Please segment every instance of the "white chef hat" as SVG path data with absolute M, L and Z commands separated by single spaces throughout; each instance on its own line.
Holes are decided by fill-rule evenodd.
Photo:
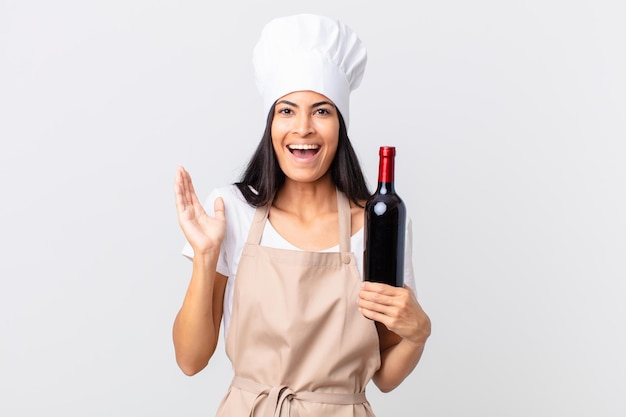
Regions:
M 349 122 L 349 93 L 359 86 L 364 73 L 367 59 L 366 51 L 361 41 L 351 29 L 340 21 L 327 17 L 309 14 L 300 14 L 275 19 L 266 24 L 253 51 L 253 63 L 257 87 L 262 97 L 264 110 L 267 115 L 271 107 L 278 98 L 295 91 L 311 90 L 319 93 L 331 99 L 341 113 L 347 126 Z

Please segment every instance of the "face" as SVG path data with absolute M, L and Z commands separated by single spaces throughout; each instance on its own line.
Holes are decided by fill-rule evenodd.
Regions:
M 287 179 L 299 182 L 315 182 L 327 174 L 337 151 L 339 131 L 339 119 L 337 110 L 332 102 L 325 96 L 312 91 L 298 91 L 286 95 L 278 99 L 275 106 L 274 116 L 271 128 L 272 142 L 279 164 Z

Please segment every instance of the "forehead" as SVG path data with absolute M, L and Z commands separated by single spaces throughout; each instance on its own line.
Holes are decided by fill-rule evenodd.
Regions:
M 279 98 L 277 102 L 283 101 L 283 100 L 291 102 L 298 104 L 314 103 L 321 102 L 327 102 L 332 103 L 332 100 L 325 96 L 321 94 L 314 91 L 308 90 L 301 91 L 295 91 L 285 95 Z

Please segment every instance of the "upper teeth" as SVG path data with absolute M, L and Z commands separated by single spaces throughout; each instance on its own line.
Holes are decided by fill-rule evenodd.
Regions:
M 318 149 L 319 146 L 318 145 L 310 144 L 293 144 L 288 146 L 290 150 L 291 149 L 307 150 L 310 149 Z

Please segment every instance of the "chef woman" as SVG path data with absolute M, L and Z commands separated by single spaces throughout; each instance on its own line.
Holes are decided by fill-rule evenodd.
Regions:
M 214 353 L 223 321 L 227 354 L 233 366 L 234 378 L 218 409 L 217 416 L 325 416 L 374 416 L 364 392 L 370 379 L 385 393 L 395 388 L 413 371 L 421 356 L 430 331 L 430 321 L 415 297 L 409 226 L 404 289 L 361 280 L 364 204 L 370 194 L 348 136 L 350 92 L 360 85 L 366 62 L 366 50 L 357 35 L 342 22 L 323 16 L 304 14 L 273 19 L 265 26 L 253 53 L 255 76 L 268 119 L 263 136 L 239 183 L 215 189 L 203 205 L 199 202 L 189 174 L 182 166 L 176 170 L 175 193 L 179 223 L 188 242 L 182 252 L 193 261 L 189 286 L 172 329 L 177 362 L 184 373 L 190 376 L 202 370 Z

